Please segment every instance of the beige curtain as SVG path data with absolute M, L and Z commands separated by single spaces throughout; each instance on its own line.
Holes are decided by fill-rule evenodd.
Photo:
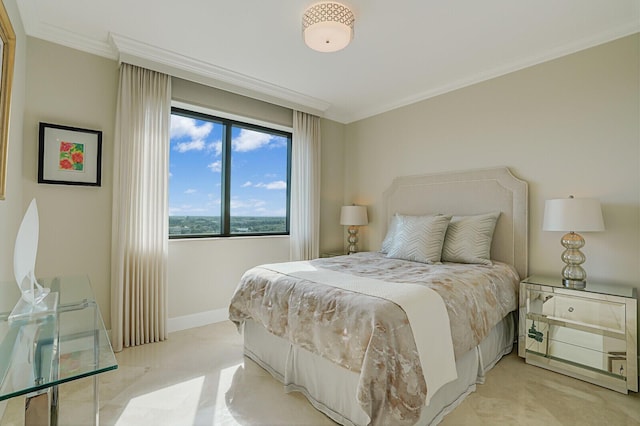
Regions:
M 290 226 L 290 260 L 307 260 L 317 258 L 319 254 L 320 181 L 321 138 L 320 133 L 320 118 L 303 112 L 294 111 L 293 122 L 291 195 Z
M 167 336 L 167 316 L 168 200 L 168 156 L 170 132 L 171 79 L 166 75 L 124 63 L 121 66 L 114 143 L 114 174 L 112 224 L 112 269 L 111 274 L 112 288 L 111 311 L 112 343 L 114 350 L 119 351 L 126 347 L 165 340 Z

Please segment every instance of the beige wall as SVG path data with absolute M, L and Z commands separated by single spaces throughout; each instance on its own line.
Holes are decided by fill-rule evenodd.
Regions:
M 85 274 L 89 276 L 105 323 L 109 328 L 110 320 L 110 264 L 113 146 L 113 141 L 118 74 L 117 62 L 32 38 L 27 38 L 27 82 L 26 103 L 24 113 L 23 161 L 22 165 L 23 201 L 25 208 L 33 197 L 37 199 L 40 222 L 40 230 L 36 274 L 40 277 Z M 102 131 L 102 187 L 37 184 L 38 150 L 38 122 L 44 122 Z
M 26 37 L 20 19 L 15 0 L 4 0 L 3 2 L 11 20 L 16 34 L 16 52 L 10 115 L 8 147 L 8 153 L 5 200 L 0 200 L 0 281 L 13 280 L 13 252 L 15 239 L 20 222 L 24 213 L 22 199 L 22 183 L 21 178 L 22 166 L 23 114 L 25 98 Z
M 640 103 L 639 69 L 640 35 L 636 34 L 613 42 L 462 89 L 348 125 L 346 132 L 346 154 L 350 164 L 345 169 L 346 198 L 370 206 L 371 222 L 364 230 L 361 240 L 368 249 L 378 250 L 382 237 L 382 225 L 374 213 L 381 203 L 381 192 L 389 186 L 394 176 L 500 166 L 507 166 L 519 177 L 529 182 L 529 266 L 532 273 L 558 274 L 562 268 L 560 238 L 562 233 L 541 231 L 544 200 L 572 195 L 579 197 L 595 197 L 602 201 L 606 232 L 585 234 L 587 262 L 584 266 L 591 279 L 611 281 L 637 287 L 640 274 Z

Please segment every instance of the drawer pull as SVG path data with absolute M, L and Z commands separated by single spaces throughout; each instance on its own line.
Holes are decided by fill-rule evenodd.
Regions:
M 573 307 L 569 307 L 568 310 L 569 312 L 573 312 L 574 310 L 574 308 Z

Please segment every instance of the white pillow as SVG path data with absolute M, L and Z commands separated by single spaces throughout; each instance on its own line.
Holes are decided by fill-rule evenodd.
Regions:
M 393 242 L 399 223 L 399 216 L 396 212 L 392 218 L 389 224 L 388 228 L 387 233 L 383 241 L 381 246 L 380 253 L 387 254 Z
M 406 216 L 398 215 L 398 224 L 394 238 L 388 252 L 387 257 L 426 263 L 436 263 L 440 262 L 443 244 L 448 224 L 452 216 Z
M 492 240 L 497 220 L 501 212 L 492 212 L 492 213 L 470 216 L 453 216 L 449 224 L 444 242 L 442 253 L 442 261 L 449 262 L 491 265 L 490 254 Z

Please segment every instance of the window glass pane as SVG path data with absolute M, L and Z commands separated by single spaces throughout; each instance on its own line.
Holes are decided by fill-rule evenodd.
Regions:
M 287 194 L 289 137 L 263 130 L 259 130 L 232 125 L 230 180 L 230 234 L 287 233 L 288 198 Z
M 225 118 L 175 108 L 172 109 L 169 176 L 169 236 L 173 238 L 205 236 L 222 236 L 268 234 L 289 234 L 289 194 L 291 133 Z
M 224 126 L 218 122 L 181 115 L 174 112 L 171 117 L 170 161 L 169 170 L 169 236 L 217 234 L 222 233 L 221 220 L 222 166 L 222 150 L 224 138 Z

